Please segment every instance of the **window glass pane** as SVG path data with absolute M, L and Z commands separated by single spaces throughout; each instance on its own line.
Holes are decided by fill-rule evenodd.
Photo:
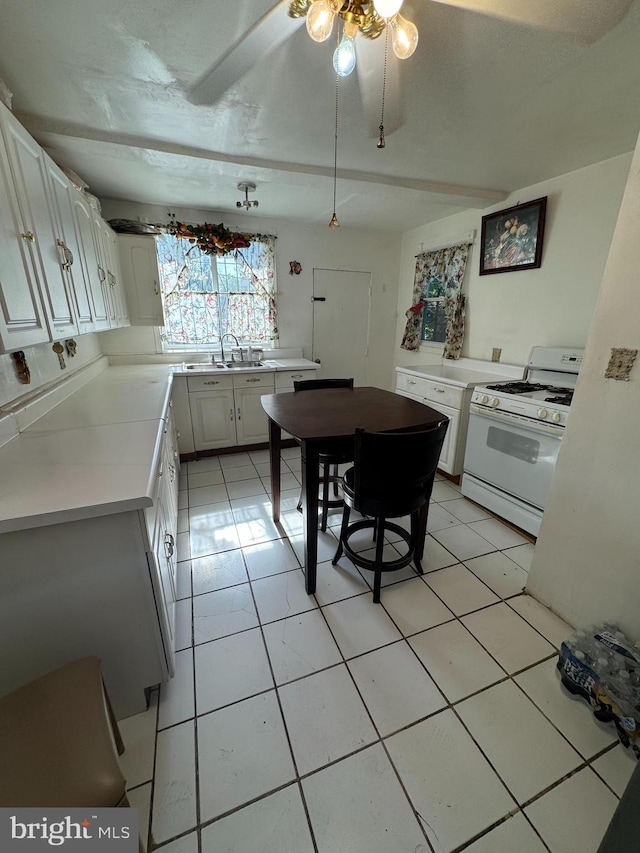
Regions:
M 444 310 L 443 303 L 438 301 L 431 301 L 425 303 L 423 315 L 423 322 L 421 339 L 425 341 L 444 343 L 446 337 L 447 319 Z
M 423 290 L 423 299 L 445 297 L 445 290 L 443 282 L 443 276 L 440 275 L 427 276 Z

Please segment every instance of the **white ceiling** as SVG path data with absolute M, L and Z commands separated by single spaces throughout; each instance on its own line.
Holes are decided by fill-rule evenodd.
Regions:
M 99 197 L 232 212 L 237 221 L 238 181 L 255 181 L 260 215 L 326 224 L 332 211 L 335 76 L 330 63 L 334 41 L 316 45 L 301 26 L 282 44 L 258 57 L 214 105 L 194 105 L 188 93 L 273 4 L 275 0 L 171 0 L 0 0 L 0 75 L 14 94 L 13 111 L 60 164 L 73 168 Z M 635 0 L 623 21 L 595 43 L 583 44 L 576 37 L 514 24 L 428 0 L 405 0 L 405 14 L 419 25 L 420 41 L 415 56 L 399 64 L 401 100 L 397 105 L 406 122 L 388 137 L 385 150 L 376 149 L 375 126 L 366 120 L 356 74 L 341 82 L 340 97 L 338 216 L 343 226 L 405 230 L 471 207 L 482 208 L 499 202 L 507 193 L 633 149 L 640 129 L 640 0 Z M 384 41 L 367 42 L 357 40 L 379 56 L 379 74 L 368 94 L 375 104 L 381 88 Z

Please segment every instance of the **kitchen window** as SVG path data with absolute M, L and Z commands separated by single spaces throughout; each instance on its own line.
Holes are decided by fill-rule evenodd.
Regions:
M 440 343 L 444 344 L 448 320 L 444 309 L 445 293 L 445 286 L 441 276 L 436 276 L 427 280 L 423 292 L 423 319 L 421 333 L 421 341 L 427 343 Z
M 241 344 L 271 343 L 278 338 L 276 305 L 275 258 L 275 238 L 267 236 L 254 236 L 249 246 L 221 256 L 206 254 L 195 244 L 171 234 L 163 234 L 156 237 L 157 254 L 160 273 L 165 326 L 161 331 L 164 350 L 202 350 L 218 343 L 221 336 L 229 333 L 235 335 Z

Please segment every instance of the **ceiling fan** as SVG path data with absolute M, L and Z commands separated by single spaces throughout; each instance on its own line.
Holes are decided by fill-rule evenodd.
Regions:
M 520 0 L 425 0 L 441 3 L 529 27 L 566 33 L 586 43 L 598 40 L 621 21 L 632 4 L 632 0 Z M 276 50 L 304 23 L 307 6 L 313 8 L 314 0 L 280 0 L 265 14 L 219 59 L 189 91 L 189 100 L 195 104 L 212 105 L 219 101 L 259 58 Z M 356 67 L 361 97 L 370 135 L 377 136 L 380 117 L 379 95 L 381 71 L 379 54 L 370 37 L 357 39 L 357 60 Z M 403 124 L 399 63 L 392 56 L 387 70 L 385 128 L 388 135 Z M 340 16 L 345 20 L 345 13 L 355 8 L 374 9 L 374 0 L 344 0 L 341 8 L 338 0 L 331 1 L 341 9 Z M 296 7 L 305 9 L 300 17 L 292 17 L 286 13 Z

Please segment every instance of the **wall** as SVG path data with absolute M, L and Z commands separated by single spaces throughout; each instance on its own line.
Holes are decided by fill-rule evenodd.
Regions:
M 377 387 L 391 388 L 400 245 L 401 235 L 345 228 L 333 230 L 326 225 L 312 225 L 274 219 L 260 218 L 252 214 L 237 215 L 233 222 L 226 217 L 225 225 L 233 229 L 277 234 L 276 269 L 278 289 L 279 347 L 302 347 L 306 358 L 312 357 L 312 293 L 314 268 L 353 270 L 370 272 L 372 277 L 372 304 L 370 328 L 370 344 L 366 383 Z M 120 329 L 100 335 L 103 349 L 108 354 L 143 354 L 156 353 L 152 329 Z M 168 222 L 167 207 L 145 205 L 122 201 L 102 200 L 102 212 L 104 219 L 123 218 L 152 222 Z M 176 207 L 176 218 L 194 222 L 219 222 L 223 215 L 210 211 L 184 210 Z M 302 266 L 302 274 L 289 275 L 290 260 L 298 260 Z
M 421 251 L 450 244 L 476 230 L 475 242 L 470 254 L 463 288 L 467 296 L 467 322 L 462 356 L 489 360 L 493 346 L 501 348 L 503 363 L 526 364 L 533 345 L 561 345 L 584 346 L 597 296 L 631 161 L 629 153 L 512 193 L 506 201 L 482 212 L 471 210 L 405 233 L 402 244 L 395 354 L 396 363 L 405 364 L 432 362 L 440 357 L 439 351 L 423 347 L 418 354 L 400 349 L 405 320 L 404 315 L 411 302 L 416 254 Z M 479 250 L 482 215 L 548 195 L 542 264 L 539 269 L 479 276 Z
M 607 619 L 617 620 L 622 628 L 634 641 L 640 640 L 640 518 L 638 496 L 640 480 L 640 457 L 638 446 L 640 415 L 640 361 L 636 362 L 629 382 L 603 378 L 612 347 L 640 348 L 640 301 L 638 249 L 640 242 L 640 139 L 632 164 L 588 338 L 587 348 L 532 564 L 527 590 L 576 627 Z
M 52 343 L 41 344 L 24 349 L 31 375 L 31 383 L 25 386 L 19 381 L 14 360 L 10 354 L 0 355 L 0 408 L 21 398 L 25 398 L 53 383 L 64 380 L 101 354 L 100 342 L 96 333 L 74 337 L 78 345 L 75 358 L 69 358 L 65 352 L 66 369 L 61 371 L 57 355 L 51 349 Z

